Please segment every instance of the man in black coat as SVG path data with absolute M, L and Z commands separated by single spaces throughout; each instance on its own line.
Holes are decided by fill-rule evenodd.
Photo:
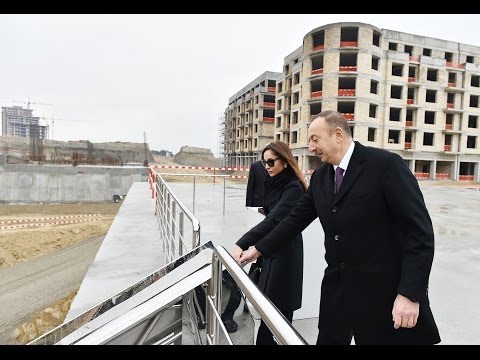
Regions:
M 434 253 L 434 235 L 431 220 L 417 181 L 401 157 L 388 151 L 364 146 L 353 140 L 347 121 L 337 111 L 325 111 L 313 118 L 308 131 L 310 151 L 319 157 L 323 164 L 312 175 L 308 191 L 289 215 L 270 232 L 236 259 L 239 263 L 252 261 L 260 255 L 267 258 L 318 217 L 324 229 L 327 267 L 322 281 L 317 344 L 350 344 L 353 335 L 356 344 L 435 344 L 441 341 L 429 304 L 428 284 Z
M 259 160 L 251 164 L 249 171 L 247 186 L 246 197 L 246 206 L 251 207 L 263 207 L 264 203 L 264 187 L 265 181 L 268 177 L 268 173 L 265 168 L 261 160 Z

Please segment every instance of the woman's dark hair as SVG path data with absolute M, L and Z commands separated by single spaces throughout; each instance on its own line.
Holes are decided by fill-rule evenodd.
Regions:
M 275 141 L 266 145 L 262 152 L 262 159 L 265 152 L 268 150 L 272 151 L 272 152 L 286 163 L 288 168 L 288 165 L 294 173 L 297 178 L 301 183 L 305 192 L 307 190 L 307 186 L 303 175 L 298 166 L 298 164 L 293 155 L 289 147 L 285 142 L 279 141 Z

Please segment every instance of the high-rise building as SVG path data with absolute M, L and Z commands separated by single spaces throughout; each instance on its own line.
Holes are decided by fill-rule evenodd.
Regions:
M 32 115 L 33 109 L 26 109 L 20 106 L 14 106 L 12 107 L 2 107 L 2 136 L 45 139 L 48 138 L 49 125 L 40 125 L 39 122 L 40 118 Z
M 447 179 L 480 181 L 480 47 L 444 40 L 384 29 L 363 23 L 350 22 L 329 24 L 315 29 L 304 36 L 303 45 L 285 58 L 283 70 L 276 83 L 273 137 L 269 140 L 282 140 L 288 142 L 302 170 L 314 169 L 320 165 L 319 159 L 308 151 L 308 128 L 312 116 L 326 110 L 338 110 L 349 121 L 354 139 L 366 145 L 384 148 L 397 153 L 403 157 L 411 170 L 420 179 Z M 261 152 L 262 146 L 254 151 Z M 230 149 L 224 148 L 227 155 Z

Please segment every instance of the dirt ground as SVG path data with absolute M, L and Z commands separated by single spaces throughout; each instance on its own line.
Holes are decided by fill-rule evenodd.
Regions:
M 43 205 L 0 205 L 0 268 L 12 266 L 21 261 L 25 261 L 54 252 L 83 241 L 106 234 L 122 203 L 63 204 Z M 62 323 L 78 290 L 77 289 L 34 316 L 29 322 L 23 324 L 15 330 L 15 338 L 18 344 L 25 344 Z M 53 224 L 56 222 L 65 222 L 60 224 Z

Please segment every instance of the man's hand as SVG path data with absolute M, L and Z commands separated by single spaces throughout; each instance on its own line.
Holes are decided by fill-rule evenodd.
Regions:
M 240 260 L 239 265 L 243 266 L 255 260 L 262 255 L 261 254 L 255 247 L 256 246 L 250 246 L 248 250 L 244 250 L 239 259 Z
M 398 294 L 394 302 L 392 312 L 392 317 L 394 324 L 394 328 L 397 329 L 401 327 L 404 328 L 413 328 L 416 324 L 418 319 L 419 313 L 419 302 L 413 302 L 405 296 Z
M 241 266 L 242 266 L 240 259 L 241 255 L 242 255 L 243 249 L 237 245 L 234 245 L 234 248 L 233 248 L 231 253 L 236 262 Z

